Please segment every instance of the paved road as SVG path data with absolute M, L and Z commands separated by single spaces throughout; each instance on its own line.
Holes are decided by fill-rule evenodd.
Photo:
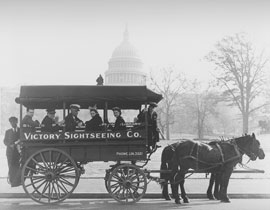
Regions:
M 3 210 L 64 210 L 62 209 L 71 210 L 98 210 L 96 209 L 108 210 L 160 210 L 188 209 L 197 210 L 252 210 L 256 209 L 261 210 L 268 210 L 270 205 L 270 199 L 232 199 L 230 203 L 222 203 L 218 201 L 211 201 L 204 199 L 192 199 L 189 204 L 185 204 L 177 205 L 170 201 L 165 201 L 161 199 L 143 199 L 137 203 L 129 205 L 120 204 L 115 201 L 111 199 L 73 199 L 69 199 L 60 204 L 56 205 L 41 205 L 34 202 L 28 199 L 0 199 L 0 209 Z

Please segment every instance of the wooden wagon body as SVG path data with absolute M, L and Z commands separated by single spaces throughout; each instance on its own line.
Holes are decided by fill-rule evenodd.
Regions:
M 105 177 L 105 184 L 108 191 L 112 197 L 118 201 L 127 203 L 138 201 L 145 193 L 147 184 L 145 175 L 138 165 L 136 167 L 136 161 L 147 161 L 149 153 L 149 145 L 152 144 L 152 139 L 149 139 L 148 133 L 151 128 L 147 121 L 147 116 L 144 123 L 130 123 L 126 130 L 116 131 L 109 130 L 107 124 L 104 123 L 102 131 L 92 132 L 82 130 L 81 128 L 73 132 L 66 132 L 64 127 L 60 131 L 53 133 L 42 132 L 37 128 L 35 131 L 24 128 L 22 124 L 20 136 L 22 152 L 22 181 L 25 192 L 34 200 L 41 203 L 55 203 L 63 201 L 73 192 L 77 185 L 80 177 L 84 170 L 83 165 L 89 162 L 98 161 L 114 161 L 117 163 L 107 170 Z M 22 86 L 19 97 L 15 100 L 20 106 L 20 123 L 22 120 L 24 107 L 35 109 L 56 109 L 63 110 L 63 120 L 68 112 L 71 104 L 79 104 L 83 110 L 94 106 L 103 111 L 103 120 L 108 123 L 108 111 L 117 105 L 123 110 L 140 110 L 145 107 L 151 102 L 158 103 L 162 98 L 162 96 L 146 88 L 146 86 Z M 130 161 L 122 165 L 121 161 Z

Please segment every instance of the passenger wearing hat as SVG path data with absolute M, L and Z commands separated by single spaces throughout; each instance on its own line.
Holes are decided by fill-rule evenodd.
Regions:
M 121 115 L 121 109 L 119 107 L 115 107 L 113 108 L 112 108 L 114 116 L 116 117 L 116 121 L 115 122 L 114 127 L 112 127 L 112 130 L 115 131 L 121 130 L 125 130 L 126 128 L 125 122 Z
M 15 117 L 10 117 L 9 120 L 11 127 L 11 129 L 9 129 L 5 132 L 4 143 L 6 146 L 6 153 L 9 171 L 8 172 L 9 183 L 10 183 L 12 188 L 13 187 L 19 186 L 21 185 L 20 170 L 20 156 L 19 152 L 17 148 L 19 142 L 20 134 L 20 130 L 18 126 L 17 128 L 18 119 Z
M 77 126 L 80 127 L 83 125 L 84 125 L 82 120 L 80 120 L 77 116 L 80 109 L 80 106 L 77 104 L 72 104 L 71 103 L 70 108 L 71 113 L 68 114 L 65 119 L 65 131 L 70 132 L 71 132 L 75 131 Z
M 152 147 L 152 149 L 155 149 L 157 141 L 158 143 L 159 141 L 159 129 L 157 125 L 157 120 L 158 116 L 155 110 L 154 110 L 157 106 L 157 104 L 153 102 L 151 103 L 149 103 L 148 112 L 148 122 L 151 127 L 151 138 L 150 143 Z M 152 139 L 152 143 L 151 141 Z
M 56 111 L 54 110 L 56 109 L 47 109 L 47 114 L 42 121 L 41 126 L 41 130 L 42 132 L 46 132 L 53 133 L 59 131 L 61 128 L 60 123 L 58 121 L 58 117 L 55 116 Z
M 33 119 L 34 113 L 34 109 L 32 108 L 27 108 L 27 112 L 23 119 L 21 123 L 24 130 L 24 132 L 35 132 L 37 126 L 38 128 L 40 125 L 39 121 L 37 120 L 34 121 Z
M 138 118 L 138 122 L 145 122 L 145 114 L 147 117 L 147 121 L 149 126 L 148 135 L 149 146 L 152 146 L 153 150 L 156 146 L 156 143 L 159 142 L 159 129 L 157 125 L 157 120 L 158 116 L 154 109 L 158 106 L 157 105 L 155 102 L 150 102 L 148 108 L 149 109 L 145 109 L 140 112 L 137 117 Z M 150 152 L 150 147 L 148 149 Z
M 89 110 L 90 108 L 90 114 L 92 118 L 93 119 L 89 119 L 91 120 L 85 122 L 86 128 L 85 126 L 85 131 L 98 131 L 102 130 L 102 123 L 103 123 L 101 118 L 98 112 L 95 108 L 90 107 Z

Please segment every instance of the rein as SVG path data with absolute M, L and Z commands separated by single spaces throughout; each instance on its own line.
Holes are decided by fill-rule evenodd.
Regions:
M 240 152 L 239 153 L 243 155 L 244 154 L 246 154 L 249 158 L 248 162 L 246 164 L 251 160 L 251 156 L 256 157 L 258 156 L 252 152 L 249 152 L 244 149 L 240 147 L 239 146 L 234 138 L 233 140 L 232 138 L 231 142 L 234 146 L 235 144 L 236 149 Z M 252 139 L 252 148 L 254 145 L 254 139 Z

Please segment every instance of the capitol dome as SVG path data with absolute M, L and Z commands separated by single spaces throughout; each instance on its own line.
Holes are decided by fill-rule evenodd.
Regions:
M 112 54 L 112 56 L 108 63 L 109 65 L 108 69 L 105 73 L 105 84 L 108 85 L 146 85 L 146 75 L 143 70 L 143 63 L 136 48 L 130 43 L 129 38 L 129 34 L 127 28 L 125 29 L 123 40 L 118 47 L 116 47 Z

